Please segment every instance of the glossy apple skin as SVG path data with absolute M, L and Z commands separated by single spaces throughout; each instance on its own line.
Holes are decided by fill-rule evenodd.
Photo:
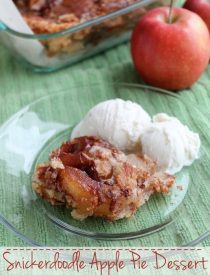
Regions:
M 203 19 L 207 26 L 210 32 L 210 1 L 208 0 L 187 0 L 184 6 L 184 8 L 185 8 L 192 11 L 196 13 Z
M 199 78 L 207 66 L 209 61 L 210 53 L 210 38 L 208 30 L 204 22 L 199 16 L 192 12 L 182 8 L 173 8 L 172 17 L 172 23 L 168 24 L 168 19 L 169 9 L 166 7 L 153 9 L 143 16 L 137 24 L 132 34 L 131 43 L 131 52 L 135 67 L 144 81 L 149 84 L 158 87 L 175 91 L 189 87 Z

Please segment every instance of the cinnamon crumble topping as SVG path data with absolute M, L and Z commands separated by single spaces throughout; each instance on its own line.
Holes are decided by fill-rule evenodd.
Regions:
M 69 208 L 73 208 L 72 216 L 77 219 L 83 219 L 89 216 L 96 216 L 104 218 L 108 220 L 117 220 L 123 218 L 132 216 L 142 204 L 146 202 L 153 193 L 158 192 L 167 193 L 175 181 L 175 177 L 160 172 L 156 172 L 157 167 L 155 162 L 150 159 L 146 156 L 136 155 L 131 155 L 127 156 L 110 144 L 102 139 L 97 137 L 88 137 L 84 136 L 64 143 L 57 149 L 50 154 L 48 162 L 38 165 L 34 174 L 32 186 L 35 191 L 44 199 L 48 201 L 53 205 L 58 204 L 62 204 Z

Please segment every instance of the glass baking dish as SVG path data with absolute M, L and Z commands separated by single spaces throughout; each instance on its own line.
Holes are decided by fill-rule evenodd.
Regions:
M 0 40 L 22 64 L 23 64 L 38 72 L 51 72 L 75 63 L 83 59 L 94 55 L 128 40 L 130 36 L 131 31 L 139 19 L 144 13 L 153 8 L 158 6 L 169 5 L 170 0 L 139 0 L 133 4 L 119 10 L 106 14 L 76 25 L 63 31 L 46 34 L 28 34 L 20 32 L 10 28 L 2 22 L 0 20 Z M 180 5 L 185 1 L 175 0 L 175 5 Z

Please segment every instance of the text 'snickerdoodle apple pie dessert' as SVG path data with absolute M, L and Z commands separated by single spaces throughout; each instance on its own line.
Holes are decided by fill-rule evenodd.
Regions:
M 82 220 L 90 216 L 102 217 L 112 221 L 132 216 L 140 206 L 144 204 L 154 192 L 158 192 L 167 193 L 175 181 L 175 177 L 161 172 L 156 172 L 157 167 L 155 162 L 150 159 L 145 155 L 138 155 L 136 154 L 126 155 L 104 140 L 100 138 L 92 136 L 83 136 L 64 143 L 56 150 L 52 152 L 47 162 L 39 165 L 36 169 L 33 179 L 33 189 L 44 199 L 48 201 L 53 205 L 61 204 L 74 209 L 71 213 L 74 218 Z
M 185 166 L 191 165 L 194 160 L 198 158 L 200 146 L 200 139 L 198 134 L 193 132 L 174 117 L 170 117 L 163 113 L 155 115 L 152 120 L 150 116 L 139 104 L 119 99 L 112 99 L 100 103 L 93 107 L 73 130 L 71 140 L 64 143 L 57 149 L 50 154 L 48 161 L 37 166 L 33 179 L 33 189 L 44 199 L 54 205 L 60 204 L 73 209 L 71 213 L 74 218 L 82 220 L 90 216 L 101 217 L 112 221 L 132 216 L 140 206 L 144 204 L 153 193 L 168 193 L 175 182 L 175 178 L 173 174 L 179 171 Z

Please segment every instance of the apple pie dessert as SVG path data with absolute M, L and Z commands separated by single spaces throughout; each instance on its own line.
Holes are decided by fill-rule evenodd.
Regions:
M 142 205 L 146 202 L 153 193 L 158 192 L 167 193 L 175 181 L 175 177 L 161 172 L 157 172 L 157 166 L 155 162 L 144 155 L 133 154 L 127 155 L 104 140 L 100 138 L 92 136 L 83 136 L 64 143 L 60 147 L 51 153 L 47 162 L 38 165 L 33 176 L 32 187 L 36 193 L 53 205 L 63 205 L 71 209 L 71 214 L 73 218 L 82 220 L 90 216 L 102 217 L 102 218 L 113 221 L 127 217 L 131 217 L 137 210 Z
M 128 6 L 139 1 L 137 0 L 75 0 L 14 0 L 24 17 L 35 33 L 51 33 L 56 32 L 72 27 L 77 24 L 90 20 L 96 17 L 106 15 L 106 14 Z
M 93 19 L 100 17 L 129 6 L 142 0 L 61 0 L 13 0 L 20 11 L 23 17 L 35 34 L 47 34 L 54 33 L 65 30 Z M 92 24 L 91 26 L 53 38 L 41 40 L 46 49 L 48 56 L 54 56 L 58 54 L 74 53 L 86 49 L 89 45 L 94 47 L 100 43 L 111 37 L 115 38 L 120 35 L 132 30 L 142 14 L 156 5 L 157 6 L 162 5 L 169 0 L 159 0 L 152 3 L 146 7 L 141 7 L 111 19 L 104 20 L 99 24 Z

